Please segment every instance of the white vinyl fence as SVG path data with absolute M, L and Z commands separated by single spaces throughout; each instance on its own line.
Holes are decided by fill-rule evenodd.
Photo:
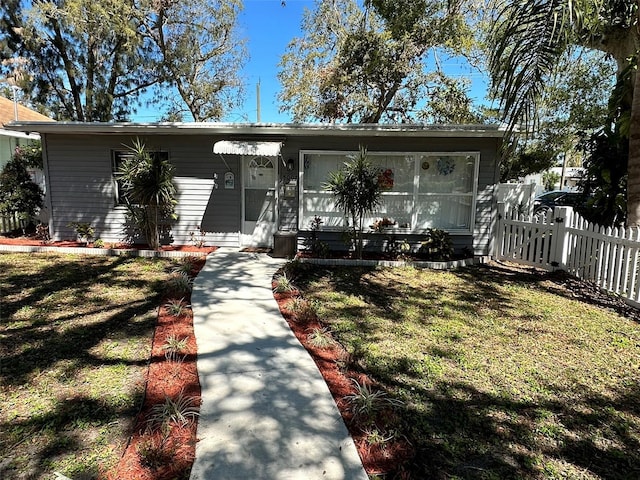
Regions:
M 533 204 L 537 190 L 537 184 L 501 183 L 497 185 L 496 192 L 496 196 L 497 202 L 505 203 L 510 208 L 517 208 L 522 213 L 528 213 L 533 211 Z
M 588 222 L 569 207 L 556 207 L 552 215 L 544 216 L 520 215 L 516 209 L 509 209 L 503 204 L 499 204 L 499 216 L 496 243 L 496 259 L 516 262 L 548 270 L 563 270 L 578 278 L 595 283 L 601 288 L 624 297 L 628 302 L 636 306 L 640 306 L 640 227 L 621 228 L 602 227 Z
M 13 215 L 8 215 L 6 216 L 0 215 L 0 234 L 9 233 L 22 227 L 16 213 Z

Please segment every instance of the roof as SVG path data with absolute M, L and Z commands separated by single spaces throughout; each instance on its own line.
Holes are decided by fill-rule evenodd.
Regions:
M 241 136 L 256 135 L 268 137 L 297 136 L 311 135 L 318 136 L 405 136 L 428 137 L 487 137 L 502 138 L 505 134 L 505 129 L 497 125 L 437 125 L 415 124 L 339 124 L 317 123 L 192 123 L 113 123 L 91 122 L 41 122 L 17 121 L 5 126 L 6 129 L 25 132 L 36 132 L 47 134 L 150 135 L 154 134 L 171 135 L 236 135 Z
M 6 98 L 0 96 L 0 125 L 4 125 L 15 121 L 15 117 L 14 102 Z M 18 121 L 33 121 L 50 123 L 55 121 L 48 117 L 33 110 L 18 104 Z

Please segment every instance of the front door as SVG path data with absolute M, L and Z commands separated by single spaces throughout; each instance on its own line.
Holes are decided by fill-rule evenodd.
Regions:
M 243 157 L 243 220 L 241 241 L 243 246 L 266 247 L 273 247 L 273 236 L 276 230 L 275 208 L 276 202 L 275 194 L 276 166 L 275 158 L 260 156 L 255 157 Z

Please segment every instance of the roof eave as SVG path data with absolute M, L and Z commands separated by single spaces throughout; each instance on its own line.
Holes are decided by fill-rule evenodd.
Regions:
M 23 131 L 9 130 L 5 128 L 0 128 L 0 136 L 6 136 L 14 138 L 18 138 L 36 140 L 40 138 L 40 135 L 37 133 L 26 133 Z
M 177 135 L 251 135 L 274 136 L 301 136 L 310 134 L 320 136 L 382 136 L 457 137 L 491 137 L 502 138 L 505 134 L 505 129 L 496 125 L 466 125 L 380 124 L 309 124 L 257 123 L 251 124 L 229 123 L 126 123 L 36 122 L 18 121 L 5 125 L 5 129 L 26 132 L 37 132 L 47 134 L 147 135 L 152 134 Z

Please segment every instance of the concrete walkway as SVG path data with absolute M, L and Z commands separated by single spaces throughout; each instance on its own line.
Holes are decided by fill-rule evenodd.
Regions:
M 204 268 L 196 279 L 192 296 L 195 333 L 198 345 L 198 368 L 202 394 L 202 403 L 197 435 L 196 457 L 191 475 L 191 480 L 268 479 L 345 479 L 364 480 L 368 478 L 363 468 L 355 447 L 328 389 L 312 359 L 296 338 L 282 317 L 271 291 L 271 280 L 274 273 L 284 262 L 262 254 L 242 253 L 228 249 L 220 249 L 209 256 Z

